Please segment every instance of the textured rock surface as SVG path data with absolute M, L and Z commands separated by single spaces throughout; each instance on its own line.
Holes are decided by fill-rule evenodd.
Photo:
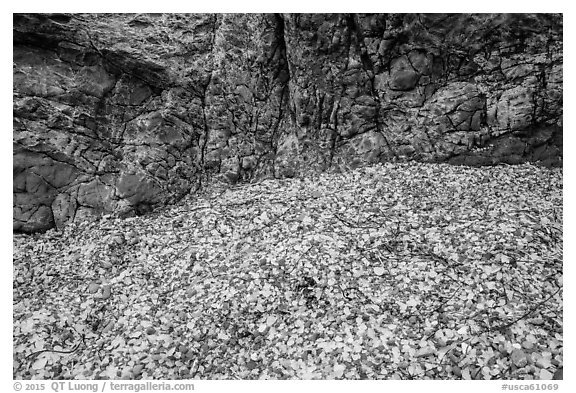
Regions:
M 562 17 L 558 15 L 461 15 L 254 14 L 132 15 L 124 14 L 14 15 L 14 230 L 36 231 L 107 212 L 125 214 L 140 213 L 177 200 L 193 190 L 207 174 L 216 174 L 233 183 L 266 176 L 293 176 L 308 171 L 334 169 L 396 159 L 439 161 L 470 165 L 539 161 L 549 165 L 562 165 Z

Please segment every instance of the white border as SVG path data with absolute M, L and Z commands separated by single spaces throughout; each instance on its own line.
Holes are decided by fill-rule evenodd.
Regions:
M 7 53 L 12 43 L 12 12 L 254 12 L 480 12 L 555 12 L 564 13 L 564 108 L 568 108 L 564 118 L 564 151 L 570 154 L 565 154 L 564 201 L 576 201 L 573 183 L 574 160 L 571 154 L 576 130 L 573 118 L 574 66 L 574 13 L 565 1 L 532 1 L 514 2 L 499 0 L 485 0 L 475 3 L 463 1 L 407 1 L 395 2 L 380 0 L 376 2 L 292 0 L 286 2 L 238 1 L 207 1 L 203 2 L 162 0 L 147 4 L 142 2 L 101 0 L 89 4 L 76 1 L 35 1 L 15 2 L 2 6 L 1 21 L 3 47 Z M 1 165 L 0 182 L 3 186 L 1 218 L 2 260 L 0 264 L 2 317 L 5 323 L 0 324 L 0 390 L 8 392 L 13 391 L 12 370 L 12 324 L 7 322 L 12 319 L 12 230 L 11 199 L 8 195 L 12 182 L 10 159 L 12 142 L 10 138 L 12 126 L 11 116 L 12 100 L 8 95 L 12 84 L 10 65 L 4 56 L 1 82 L 3 123 Z M 272 389 L 282 391 L 317 391 L 322 390 L 351 391 L 359 389 L 363 391 L 417 391 L 460 392 L 464 389 L 468 392 L 500 391 L 502 382 L 491 381 L 258 381 L 196 381 L 196 391 L 241 391 L 268 392 Z M 574 332 L 574 308 L 569 300 L 574 299 L 574 289 L 570 280 L 574 277 L 574 247 L 576 236 L 573 226 L 575 211 L 574 205 L 564 202 L 564 280 L 565 332 Z M 557 381 L 561 387 L 559 391 L 576 391 L 567 387 L 575 386 L 573 374 L 574 342 L 570 334 L 564 333 L 564 362 L 568 367 L 565 381 Z M 48 383 L 46 391 L 51 391 Z

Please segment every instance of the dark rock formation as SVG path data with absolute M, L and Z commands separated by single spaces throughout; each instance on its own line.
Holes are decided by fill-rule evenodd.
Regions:
M 231 183 L 266 176 L 294 176 L 301 173 L 399 159 L 449 162 L 476 166 L 531 161 L 552 165 L 562 165 L 562 15 L 538 14 L 478 15 L 453 14 L 347 15 L 202 14 L 184 15 L 14 14 L 14 230 L 30 232 L 63 225 L 67 221 L 110 212 L 122 214 L 143 213 L 159 205 L 170 204 L 192 191 L 206 174 L 218 174 Z

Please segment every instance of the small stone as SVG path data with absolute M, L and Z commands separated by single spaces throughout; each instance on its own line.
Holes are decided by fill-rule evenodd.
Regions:
M 152 335 L 156 333 L 156 330 L 152 327 L 148 327 L 146 330 L 146 334 L 148 335 Z
M 323 196 L 322 192 L 318 191 L 319 190 L 314 190 L 311 194 L 312 197 L 315 198 L 319 198 Z
M 117 245 L 121 245 L 125 243 L 125 238 L 123 234 L 114 234 L 110 239 L 110 243 L 113 244 Z
M 278 317 L 271 315 L 273 316 L 268 316 L 266 320 L 266 325 L 271 326 L 276 322 L 277 318 Z
M 463 377 L 462 376 L 462 373 L 460 367 L 456 366 L 453 366 L 452 369 L 452 373 L 459 378 Z
M 102 295 L 100 298 L 103 300 L 107 300 L 111 295 L 111 285 L 105 285 L 104 287 L 103 285 Z
M 517 367 L 521 368 L 526 366 L 527 364 L 526 354 L 520 349 L 514 349 L 511 354 L 511 359 L 513 364 Z
M 141 364 L 139 364 L 134 367 L 132 371 L 134 376 L 138 376 L 142 373 L 144 366 Z
M 539 356 L 536 361 L 535 364 L 540 368 L 547 368 L 551 366 L 551 360 L 549 357 L 545 357 Z
M 100 285 L 96 283 L 91 283 L 88 288 L 88 292 L 92 294 L 96 293 L 100 287 Z
M 252 370 L 258 367 L 258 363 L 254 361 L 250 360 L 252 361 L 247 362 L 246 365 L 249 370 Z
M 442 348 L 440 347 L 445 347 L 447 345 L 446 341 L 442 338 L 436 338 L 436 341 L 435 339 L 437 346 L 437 347 Z
M 522 346 L 523 348 L 528 350 L 533 348 L 533 344 L 530 342 L 526 340 L 522 342 Z
M 100 263 L 100 264 L 104 269 L 108 269 L 112 267 L 113 265 L 110 261 L 104 260 L 103 259 Z
M 381 267 L 375 267 L 374 269 L 374 273 L 378 276 L 382 276 L 384 274 L 385 270 Z

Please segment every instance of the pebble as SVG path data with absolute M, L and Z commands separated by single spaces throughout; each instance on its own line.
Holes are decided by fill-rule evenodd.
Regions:
M 144 367 L 142 366 L 144 365 L 140 364 L 134 367 L 132 371 L 135 377 L 139 376 L 142 372 Z
M 114 326 L 114 321 L 110 321 L 104 328 L 102 331 L 102 333 L 106 333 L 110 331 L 111 331 Z
M 120 378 L 122 380 L 130 380 L 134 379 L 134 377 L 133 373 L 129 371 L 124 371 L 126 372 L 123 372 Z
M 146 330 L 146 334 L 148 335 L 152 335 L 156 333 L 156 330 L 152 327 L 148 327 Z
M 463 377 L 462 376 L 462 373 L 460 367 L 456 366 L 453 366 L 452 369 L 452 373 L 459 378 Z
M 125 239 L 123 234 L 114 234 L 110 239 L 110 243 L 113 243 L 117 245 L 121 245 L 125 243 Z
M 252 361 L 247 362 L 246 365 L 249 370 L 255 369 L 258 365 L 258 363 L 254 361 L 250 360 Z
M 560 364 L 560 363 L 557 359 L 553 358 L 552 360 L 551 358 L 551 364 L 555 366 L 559 366 Z
M 528 350 L 533 348 L 533 344 L 530 342 L 526 340 L 522 342 L 522 346 L 523 348 Z
M 511 358 L 512 362 L 515 366 L 520 367 L 520 368 L 526 366 L 527 362 L 526 355 L 521 349 L 514 349 L 511 354 Z
M 445 340 L 441 338 L 436 338 L 436 341 L 435 339 L 437 346 L 438 347 L 445 347 L 447 344 Z
M 102 260 L 100 263 L 100 264 L 103 268 L 108 269 L 112 267 L 113 265 L 112 263 L 106 260 Z
M 102 300 L 106 300 L 106 299 L 110 298 L 111 294 L 111 285 L 107 285 L 103 286 L 102 294 L 101 298 Z

